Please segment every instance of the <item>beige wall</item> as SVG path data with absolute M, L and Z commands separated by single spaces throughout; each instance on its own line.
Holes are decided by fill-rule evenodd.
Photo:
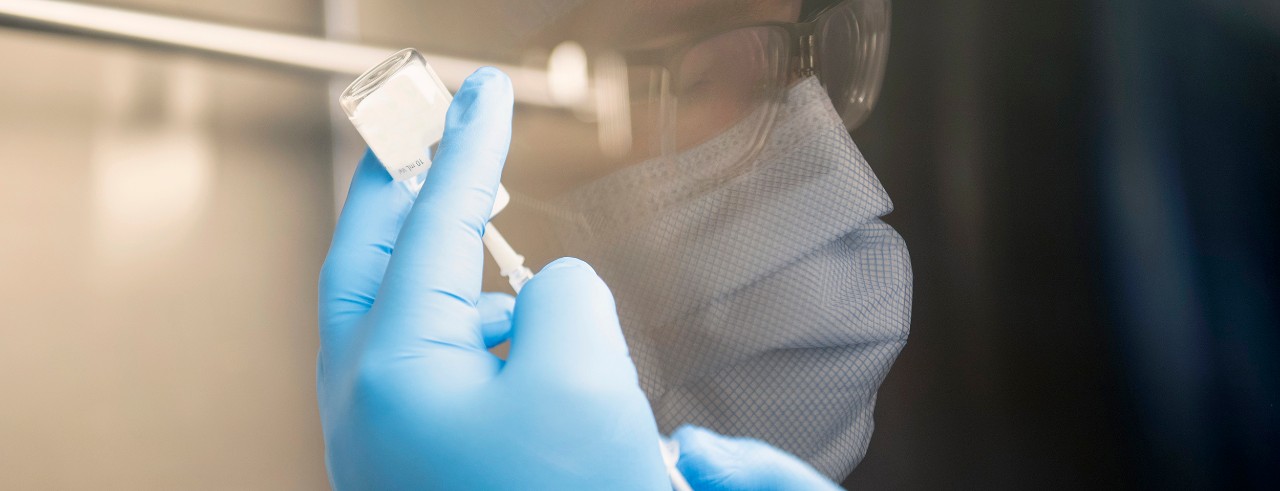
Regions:
M 224 60 L 213 60 L 64 36 L 0 28 L 0 287 L 0 489 L 91 489 L 276 490 L 325 488 L 321 438 L 314 396 L 315 280 L 328 240 L 333 215 L 325 79 Z M 201 3 L 192 13 L 301 31 L 319 24 L 317 2 L 290 1 Z

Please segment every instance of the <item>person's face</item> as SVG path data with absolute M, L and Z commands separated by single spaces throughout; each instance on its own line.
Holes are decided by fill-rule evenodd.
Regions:
M 568 40 L 582 44 L 590 53 L 605 50 L 622 52 L 660 48 L 734 27 L 771 21 L 790 22 L 798 20 L 802 0 L 644 0 L 621 2 L 605 0 L 588 0 L 582 6 L 538 35 L 531 44 L 549 47 Z M 680 75 L 671 80 L 672 90 L 681 94 L 676 130 L 680 140 L 675 149 L 683 150 L 714 137 L 745 115 L 741 101 L 748 100 L 762 67 L 741 60 L 749 60 L 752 51 L 763 51 L 761 44 L 743 35 L 727 35 L 707 39 L 684 53 L 675 69 Z M 581 128 L 573 134 L 572 121 L 564 121 L 564 136 L 554 134 L 561 125 L 546 115 L 534 116 L 538 123 L 525 125 L 537 135 L 535 144 L 521 144 L 518 152 L 535 155 L 542 189 L 566 189 L 630 164 L 653 156 L 662 126 L 656 119 L 657 110 L 641 95 L 632 99 L 631 153 L 620 158 L 605 158 L 597 154 L 571 150 L 555 155 L 558 149 L 575 145 L 592 146 L 595 135 Z M 655 72 L 651 67 L 634 67 L 629 70 L 632 89 L 650 82 Z

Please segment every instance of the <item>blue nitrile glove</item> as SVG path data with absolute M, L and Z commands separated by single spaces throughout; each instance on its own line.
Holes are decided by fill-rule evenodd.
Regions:
M 727 437 L 703 428 L 692 426 L 682 426 L 671 437 L 678 442 L 680 450 L 678 467 L 694 491 L 735 490 L 808 491 L 839 490 L 843 488 L 828 479 L 807 463 L 792 455 L 756 439 Z
M 496 69 L 481 69 L 465 81 L 448 111 L 445 138 L 417 199 L 409 186 L 393 181 L 369 153 L 356 173 L 319 281 L 321 345 L 318 363 L 318 389 L 329 474 L 335 489 L 366 489 L 671 489 L 661 461 L 656 425 L 624 343 L 610 291 L 589 266 L 575 259 L 562 259 L 547 266 L 525 286 L 518 298 L 481 294 L 483 252 L 481 239 L 509 145 L 513 99 L 510 81 Z M 508 360 L 502 361 L 485 349 L 509 336 L 511 343 Z

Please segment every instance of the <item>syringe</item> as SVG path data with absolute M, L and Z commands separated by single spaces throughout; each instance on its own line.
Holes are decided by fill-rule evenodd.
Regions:
M 428 171 L 431 163 L 429 149 L 443 137 L 446 112 L 453 97 L 439 78 L 416 50 L 407 47 L 357 78 L 341 95 L 340 104 L 374 153 L 396 180 L 405 180 Z M 527 281 L 533 277 L 533 272 L 524 265 L 524 257 L 516 252 L 491 222 L 482 236 L 482 242 L 498 265 L 500 274 L 508 280 L 513 290 L 518 293 Z M 679 457 L 678 446 L 671 442 L 659 442 L 660 450 L 675 491 L 689 491 L 689 486 L 675 465 Z M 499 184 L 490 218 L 501 211 L 510 201 L 510 194 Z
M 513 290 L 518 293 L 526 282 L 533 277 L 533 272 L 528 268 L 524 266 L 524 257 L 516 252 L 492 223 L 488 223 L 482 236 L 482 242 L 498 265 L 500 275 L 507 278 Z M 491 218 L 501 212 L 510 203 L 510 195 L 502 184 L 499 184 L 495 201 L 491 214 Z
M 484 244 L 499 267 L 500 275 L 506 278 L 514 291 L 518 293 L 527 281 L 533 277 L 533 272 L 524 265 L 524 257 L 515 252 L 495 226 L 489 223 L 482 238 Z
M 435 73 L 416 50 L 408 48 L 398 52 L 360 76 L 342 93 L 339 102 L 360 134 L 394 179 L 406 180 L 427 172 L 431 165 L 430 148 L 441 140 L 443 135 L 446 115 L 452 96 Z M 494 225 L 488 224 L 482 240 L 499 267 L 500 274 L 507 278 L 516 293 L 534 274 L 524 264 L 524 257 L 516 253 Z M 511 199 L 506 190 L 500 183 L 490 218 L 501 211 Z

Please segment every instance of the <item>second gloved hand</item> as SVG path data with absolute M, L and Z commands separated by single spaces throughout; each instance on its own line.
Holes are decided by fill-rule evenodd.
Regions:
M 694 491 L 822 491 L 826 490 L 835 491 L 842 489 L 832 482 L 807 463 L 762 441 L 749 438 L 726 437 L 700 427 L 686 426 L 680 428 L 672 435 L 672 439 L 679 443 L 680 451 L 678 467 Z
M 320 296 L 321 347 L 318 363 L 318 392 L 330 477 L 335 489 L 670 489 L 659 454 L 657 429 L 620 331 L 612 295 L 590 267 L 578 260 L 560 260 L 546 267 L 527 284 L 513 305 L 509 296 L 481 294 L 482 235 L 493 201 L 510 138 L 512 99 L 510 81 L 495 69 L 480 69 L 461 87 L 448 112 L 445 137 L 421 192 L 393 181 L 369 153 L 354 178 L 321 275 Z M 492 355 L 486 348 L 509 336 L 512 343 L 506 362 Z

